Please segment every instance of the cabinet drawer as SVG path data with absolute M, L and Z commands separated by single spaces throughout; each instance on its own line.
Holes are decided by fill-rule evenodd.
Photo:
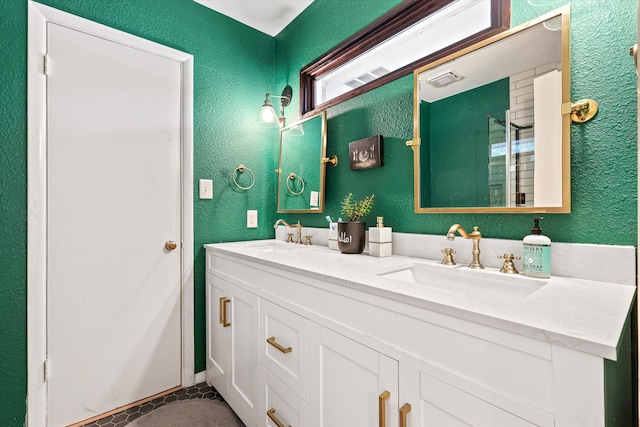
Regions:
M 273 427 L 277 426 L 276 420 L 284 426 L 297 427 L 309 427 L 309 405 L 263 367 L 260 370 L 260 401 L 258 409 L 260 415 L 258 426 Z
M 260 361 L 262 365 L 287 386 L 301 397 L 308 402 L 309 388 L 309 320 L 266 300 L 261 299 L 260 304 Z

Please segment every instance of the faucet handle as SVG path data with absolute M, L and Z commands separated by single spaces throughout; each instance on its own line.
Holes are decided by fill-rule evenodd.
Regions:
M 312 237 L 312 235 L 306 235 L 305 237 L 305 241 L 304 245 L 312 245 L 311 239 Z
M 287 233 L 287 243 L 293 243 L 293 233 Z
M 448 265 L 456 265 L 456 263 L 453 258 L 453 254 L 457 253 L 454 249 L 450 248 L 445 248 L 440 251 L 445 254 L 444 258 L 441 264 Z
M 504 262 L 500 272 L 504 273 L 513 274 L 519 274 L 519 272 L 516 268 L 513 262 L 514 259 L 519 260 L 521 259 L 521 257 L 517 257 L 512 254 L 508 253 L 505 254 L 501 256 L 497 256 L 497 258 L 502 259 L 504 259 Z

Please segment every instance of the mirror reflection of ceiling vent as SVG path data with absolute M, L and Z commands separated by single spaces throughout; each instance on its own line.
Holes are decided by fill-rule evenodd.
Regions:
M 389 73 L 389 70 L 383 67 L 378 67 L 363 74 L 363 75 L 356 77 L 351 80 L 345 82 L 344 84 L 352 88 L 353 89 L 357 88 L 386 74 Z
M 449 70 L 444 73 L 434 77 L 430 78 L 426 81 L 436 87 L 442 87 L 457 81 L 461 80 L 463 77 L 450 70 Z

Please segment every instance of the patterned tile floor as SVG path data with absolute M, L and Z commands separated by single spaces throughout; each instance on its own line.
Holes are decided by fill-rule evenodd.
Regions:
M 191 387 L 179 390 L 167 395 L 128 409 L 122 412 L 111 415 L 94 422 L 85 425 L 84 427 L 124 427 L 130 422 L 168 403 L 179 400 L 184 400 L 200 398 L 211 399 L 223 401 L 222 396 L 212 387 L 203 382 Z

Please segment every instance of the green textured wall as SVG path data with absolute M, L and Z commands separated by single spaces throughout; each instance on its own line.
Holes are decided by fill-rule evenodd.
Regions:
M 260 129 L 254 121 L 266 91 L 277 93 L 288 83 L 294 88 L 294 100 L 286 112 L 289 124 L 297 119 L 299 69 L 397 4 L 401 0 L 365 0 L 330 0 L 317 0 L 275 39 L 268 37 L 187 0 L 153 1 L 145 0 L 47 0 L 46 4 L 190 53 L 195 56 L 194 145 L 194 179 L 207 178 L 214 179 L 214 200 L 194 200 L 195 247 L 196 370 L 204 370 L 204 243 L 273 237 L 272 224 L 278 216 L 302 221 L 303 225 L 325 227 L 324 215 L 304 214 L 275 215 L 275 178 L 277 131 Z M 572 126 L 572 214 L 546 215 L 545 231 L 554 241 L 635 245 L 637 232 L 636 203 L 636 83 L 628 49 L 636 40 L 636 0 L 572 0 L 572 99 L 591 98 L 598 100 L 601 110 L 590 123 Z M 328 110 L 328 155 L 336 154 L 342 159 L 337 168 L 327 168 L 326 214 L 338 217 L 340 200 L 350 191 L 357 197 L 373 192 L 377 194 L 373 215 L 385 215 L 385 223 L 402 232 L 442 234 L 455 221 L 467 226 L 478 225 L 486 237 L 521 239 L 530 228 L 530 215 L 494 214 L 413 214 L 412 151 L 403 142 L 412 137 L 412 76 L 406 76 Z M 0 425 L 10 427 L 23 425 L 26 393 L 26 50 L 27 6 L 24 0 L 0 1 L 0 43 L 3 53 L 0 60 L 0 111 L 4 120 L 0 130 L 0 287 L 0 377 L 3 381 L 0 403 Z M 379 134 L 384 135 L 385 163 L 384 167 L 351 172 L 348 165 L 348 142 Z M 248 193 L 233 189 L 230 174 L 242 162 L 256 173 L 256 187 Z M 537 8 L 522 0 L 513 0 L 512 13 L 514 25 L 538 16 L 565 2 Z M 245 228 L 246 209 L 259 209 L 259 228 L 251 231 Z
M 0 376 L 3 380 L 3 386 L 0 392 L 0 426 L 20 426 L 24 418 L 26 393 L 26 88 L 26 2 L 0 2 L 0 48 L 4 54 L 0 56 L 0 113 L 4 118 L 0 127 L 0 311 Z
M 571 99 L 593 98 L 600 104 L 600 113 L 587 124 L 573 125 L 571 130 L 572 178 L 572 214 L 545 214 L 544 231 L 553 241 L 606 244 L 636 245 L 637 226 L 636 203 L 637 151 L 635 75 L 628 48 L 637 42 L 636 0 L 572 0 L 571 5 Z M 529 232 L 532 215 L 512 214 L 414 214 L 413 209 L 413 152 L 404 145 L 412 136 L 412 79 L 409 75 L 328 109 L 328 154 L 338 154 L 341 161 L 336 169 L 328 168 L 326 210 L 328 215 L 338 216 L 340 200 L 350 191 L 357 197 L 373 192 L 377 195 L 374 209 L 368 220 L 372 221 L 375 216 L 385 216 L 385 224 L 400 232 L 444 234 L 451 224 L 459 222 L 465 227 L 477 225 L 485 237 L 520 239 Z M 396 5 L 399 1 L 369 1 L 366 8 L 358 7 L 358 1 L 317 0 L 276 39 L 276 64 L 278 88 L 286 83 L 299 88 L 298 70 L 359 29 L 371 19 Z M 377 134 L 384 135 L 385 165 L 380 168 L 351 172 L 346 160 L 348 142 Z M 569 2 L 551 0 L 537 3 L 554 3 L 543 7 L 535 7 L 523 0 L 512 0 L 512 27 Z M 300 219 L 304 225 L 324 227 L 323 215 L 293 215 L 289 219 Z

